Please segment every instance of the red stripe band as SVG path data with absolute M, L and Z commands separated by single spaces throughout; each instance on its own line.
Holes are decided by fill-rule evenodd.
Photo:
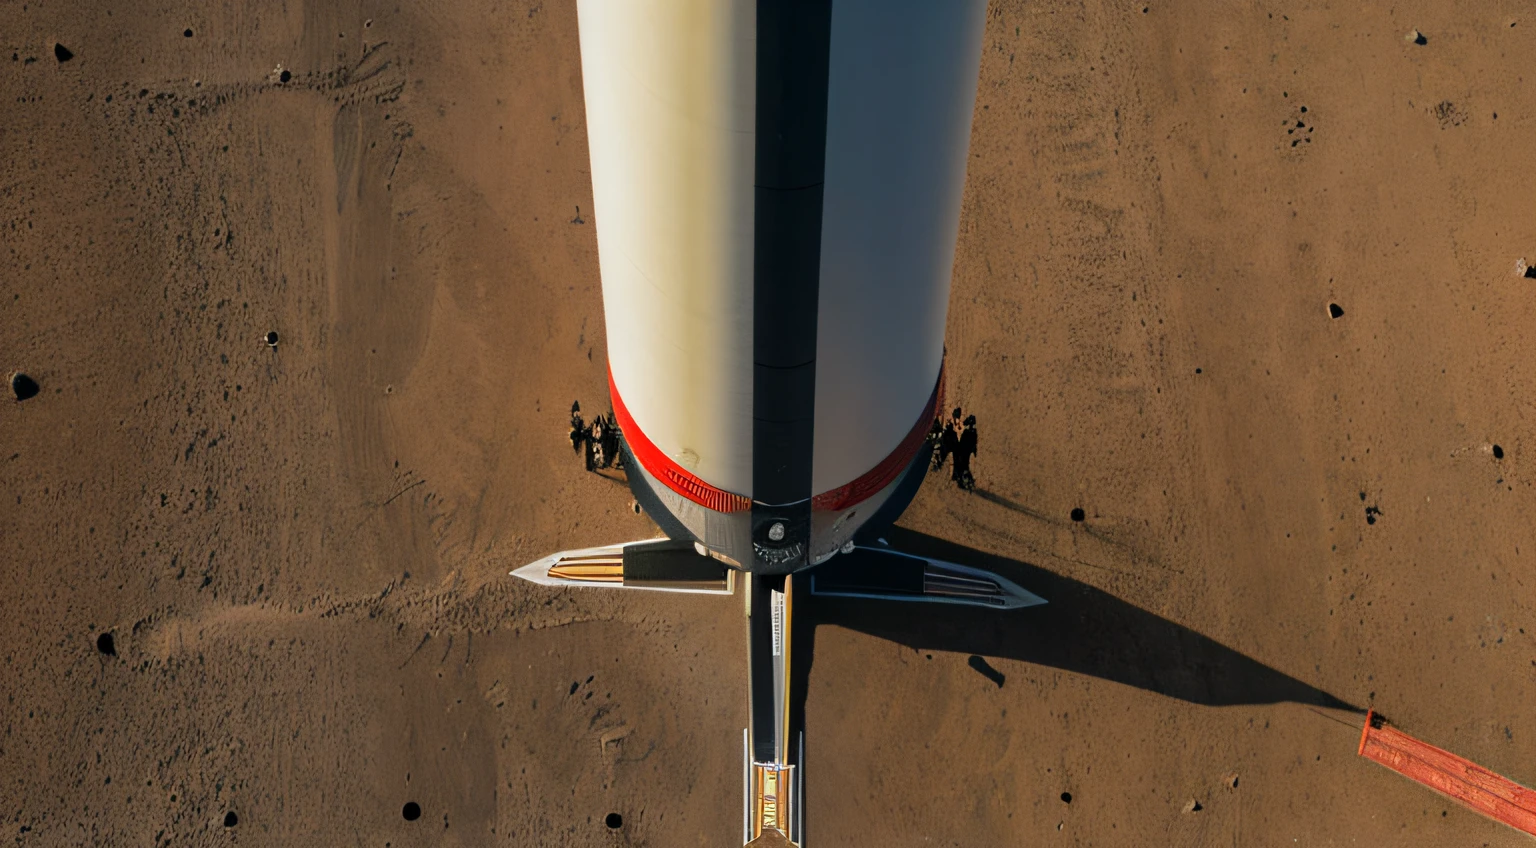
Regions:
M 610 391 L 618 426 L 636 460 L 672 491 L 693 502 L 717 512 L 732 513 L 751 509 L 751 499 L 712 486 L 680 466 L 648 438 L 635 423 L 614 383 L 610 368 L 609 377 Z M 892 453 L 872 469 L 850 483 L 814 497 L 812 503 L 814 510 L 839 511 L 855 505 L 886 488 L 906 470 L 922 445 L 943 401 L 944 373 L 943 366 L 928 403 L 911 430 Z
M 732 513 L 750 509 L 751 503 L 749 498 L 722 490 L 708 484 L 679 465 L 647 438 L 631 417 L 614 382 L 610 368 L 609 374 L 610 392 L 620 430 L 634 456 L 646 469 L 671 490 L 691 501 L 717 512 Z
M 944 370 L 942 364 L 940 374 L 928 403 L 911 430 L 898 446 L 886 459 L 857 479 L 843 486 L 813 497 L 813 510 L 838 511 L 855 505 L 882 490 L 896 480 L 907 468 L 920 449 L 943 402 Z

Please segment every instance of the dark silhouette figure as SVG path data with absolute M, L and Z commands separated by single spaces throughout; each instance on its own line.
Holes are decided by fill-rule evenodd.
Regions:
M 932 467 L 934 471 L 943 467 L 945 460 L 958 449 L 960 431 L 962 427 L 961 420 L 962 411 L 960 407 L 956 407 L 952 412 L 951 418 L 944 426 L 938 437 L 937 448 Z M 937 420 L 934 428 L 938 427 Z
M 970 469 L 971 458 L 977 453 L 977 433 L 975 415 L 966 417 L 961 427 L 954 450 L 954 458 L 952 478 L 960 489 L 969 491 L 974 488 L 974 478 Z
M 580 451 L 586 438 L 586 432 L 587 426 L 581 414 L 579 402 L 573 401 L 570 416 L 570 428 L 569 437 L 572 444 L 573 451 Z
M 926 437 L 929 450 L 929 463 L 932 470 L 936 470 L 941 466 L 942 460 L 940 452 L 944 429 L 944 423 L 941 417 L 937 416 L 933 420 L 932 425 Z
M 594 418 L 584 434 L 586 469 L 590 471 L 610 468 L 623 469 L 623 464 L 620 448 L 620 432 L 611 415 L 607 416 L 600 415 Z
M 622 470 L 623 466 L 623 459 L 620 447 L 620 431 L 611 412 L 604 422 L 602 435 L 600 440 L 604 460 L 603 467 L 611 467 Z
M 582 416 L 579 402 L 573 402 L 571 407 L 569 436 L 573 450 L 582 453 L 586 471 L 593 472 L 610 468 L 621 471 L 625 468 L 620 430 L 612 413 L 596 416 L 589 422 Z
M 604 443 L 605 429 L 603 417 L 599 416 L 592 421 L 587 433 L 585 459 L 588 472 L 608 466 L 604 452 Z
M 574 451 L 583 453 L 585 468 L 590 472 L 611 468 L 622 471 L 625 467 L 620 430 L 611 411 L 608 415 L 598 415 L 588 422 L 582 417 L 579 401 L 571 405 L 569 437 Z

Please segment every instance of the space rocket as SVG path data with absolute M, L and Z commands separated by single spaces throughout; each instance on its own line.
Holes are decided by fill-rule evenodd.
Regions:
M 743 736 L 743 843 L 804 842 L 804 740 L 790 723 L 790 654 L 795 597 L 804 593 L 1015 608 L 1044 602 L 998 574 L 893 550 L 880 537 L 911 501 L 928 468 L 930 427 L 943 409 L 945 324 L 981 49 L 986 0 L 578 0 L 578 22 L 613 415 L 622 436 L 623 461 L 634 498 L 668 538 L 557 553 L 512 573 L 549 586 L 630 588 L 741 596 L 747 613 L 750 723 Z

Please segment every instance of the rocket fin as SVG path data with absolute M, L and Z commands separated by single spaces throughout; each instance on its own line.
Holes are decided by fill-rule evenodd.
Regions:
M 859 546 L 810 572 L 812 595 L 959 604 L 999 609 L 1015 609 L 1045 604 L 1045 600 L 994 572 L 936 559 L 903 553 L 885 548 Z
M 729 595 L 734 590 L 735 570 L 716 559 L 700 552 L 696 543 L 667 540 L 643 540 L 623 544 L 566 551 L 550 555 L 513 571 L 512 575 L 542 585 L 554 587 L 598 587 Z

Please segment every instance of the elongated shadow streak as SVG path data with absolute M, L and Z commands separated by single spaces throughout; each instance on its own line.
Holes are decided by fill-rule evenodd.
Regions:
M 625 471 L 616 469 L 609 468 L 607 469 L 594 469 L 591 473 L 608 481 L 628 487 L 628 478 Z
M 1048 600 L 1048 605 L 1004 612 L 938 604 L 915 604 L 822 597 L 807 605 L 804 633 L 821 624 L 835 624 L 919 649 L 1014 659 L 1100 678 L 1197 704 L 1216 706 L 1288 702 L 1365 713 L 1360 708 L 1265 665 L 1181 625 L 1141 609 L 1099 589 L 1030 564 L 978 551 L 905 529 L 892 528 L 885 537 L 899 550 L 994 571 Z M 801 685 L 808 682 L 809 661 L 800 661 Z M 801 636 L 808 650 L 814 643 L 814 635 Z
M 1049 523 L 1061 523 L 1060 521 L 996 493 L 983 488 L 978 488 L 971 491 L 975 496 L 993 503 L 1015 512 Z

